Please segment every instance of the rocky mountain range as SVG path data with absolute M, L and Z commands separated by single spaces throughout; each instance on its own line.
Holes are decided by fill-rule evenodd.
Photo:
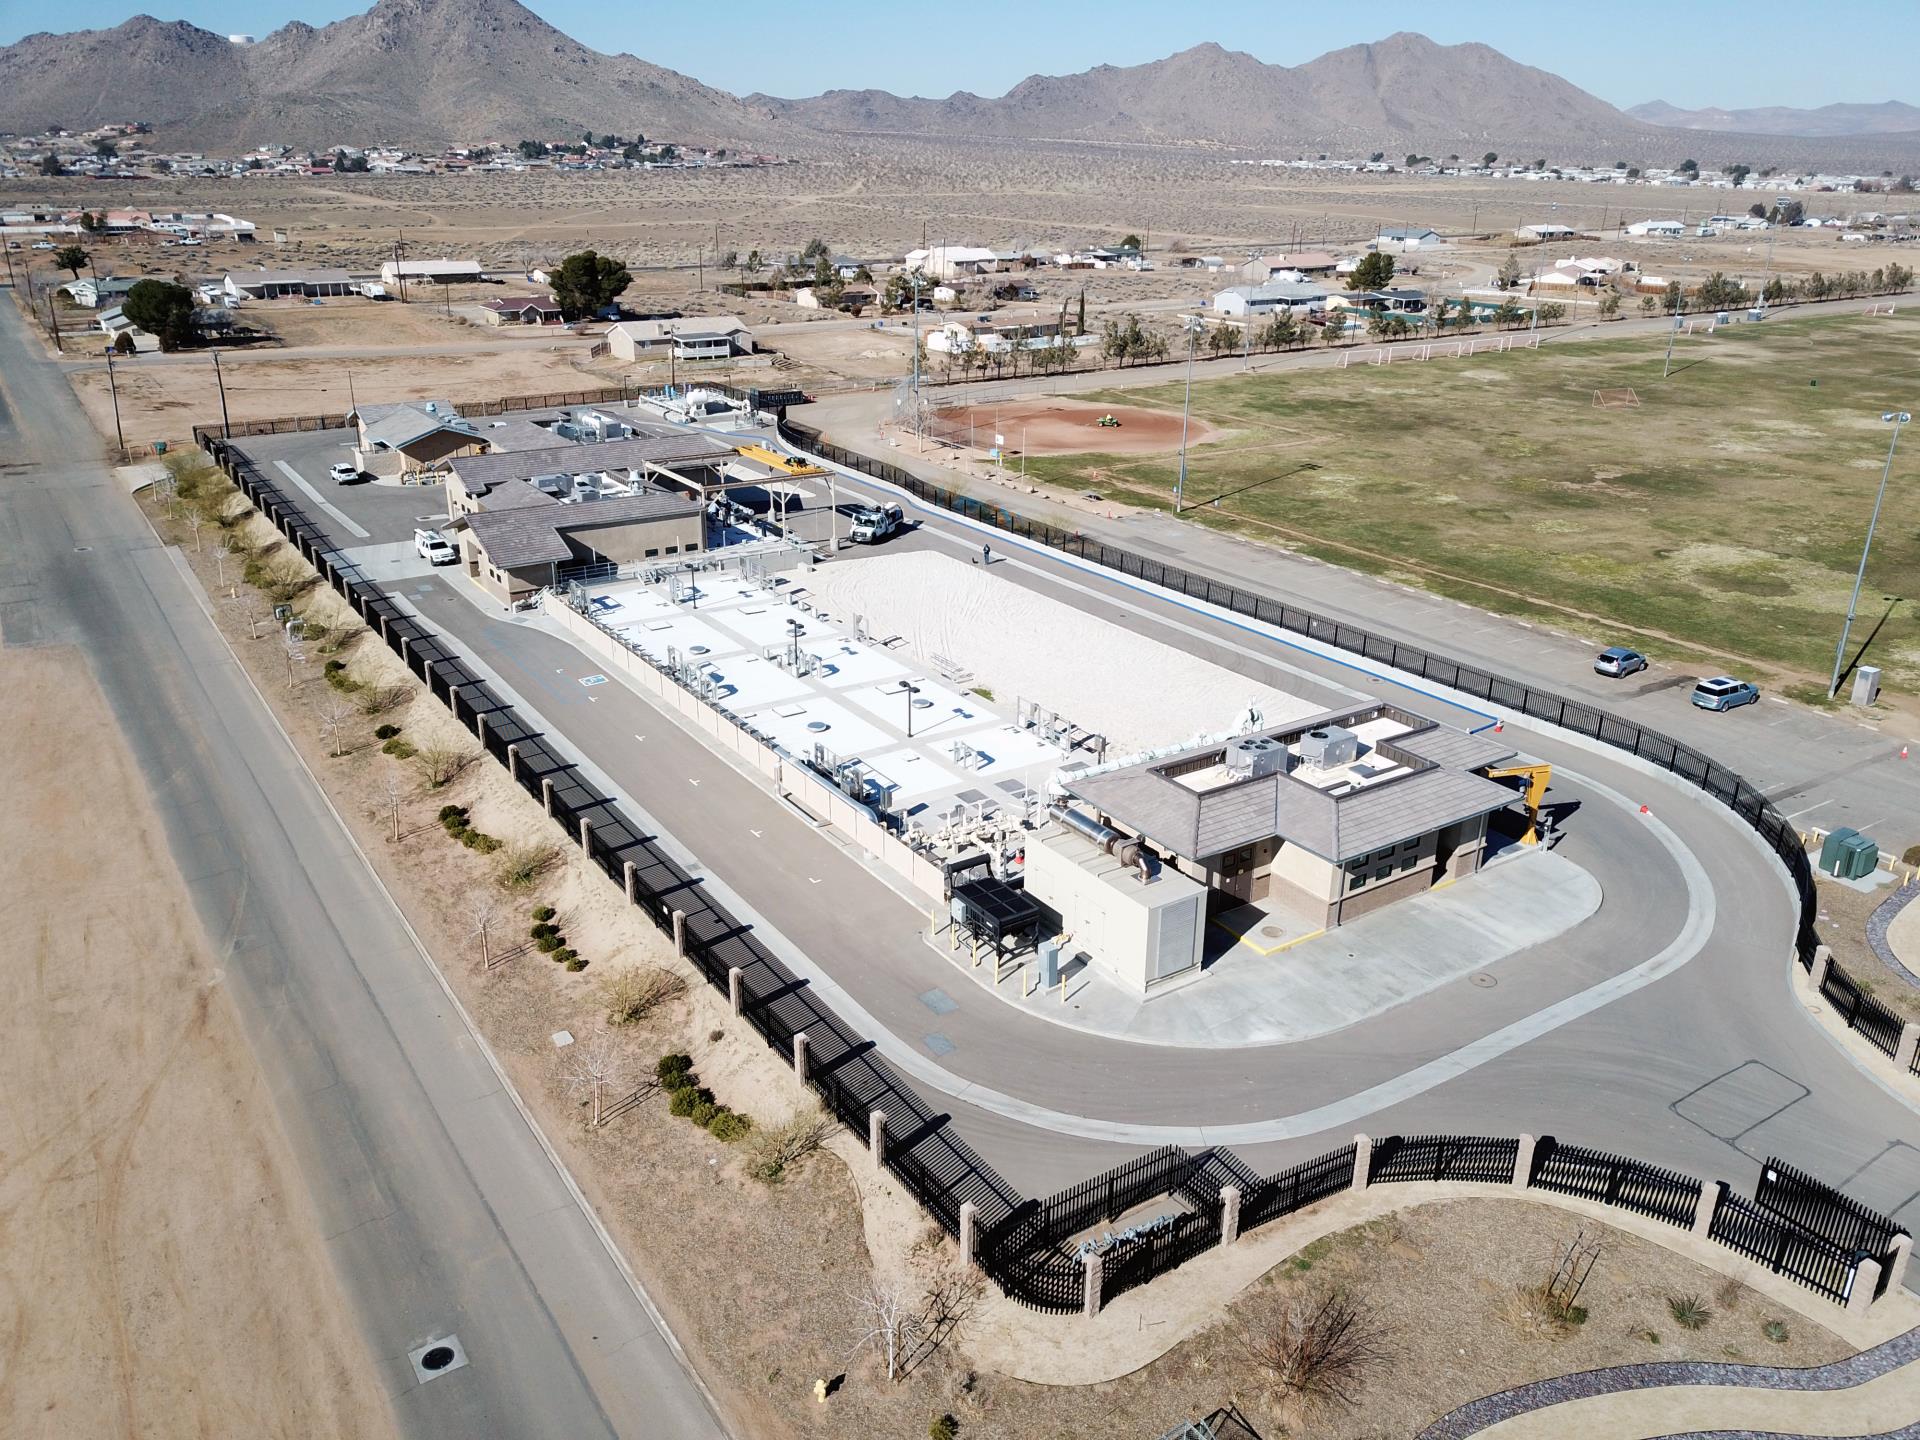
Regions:
M 1778 106 L 1743 109 L 1683 109 L 1658 100 L 1632 107 L 1626 113 L 1649 124 L 1683 129 L 1737 132 L 1754 135 L 1806 137 L 1842 137 L 1876 135 L 1905 135 L 1909 138 L 1920 137 L 1920 107 L 1893 100 L 1874 104 L 1833 104 L 1811 109 Z
M 315 148 L 379 142 L 417 146 L 552 137 L 592 130 L 806 153 L 888 138 L 1130 144 L 1273 156 L 1315 152 L 1478 156 L 1485 151 L 1564 162 L 1672 164 L 1689 153 L 1705 166 L 1731 162 L 1920 168 L 1920 134 L 1887 134 L 1911 106 L 1827 107 L 1815 139 L 1770 117 L 1800 112 L 1623 112 L 1549 72 L 1520 64 L 1484 44 L 1441 45 L 1414 33 L 1340 49 L 1293 68 L 1206 43 L 1149 64 L 1028 77 L 1002 97 L 903 98 L 881 90 L 835 91 L 809 98 L 737 97 L 628 54 L 604 55 L 575 42 L 514 0 L 377 0 L 367 12 L 318 28 L 294 21 L 251 45 L 184 23 L 137 17 L 109 30 L 33 35 L 0 50 L 0 131 L 82 130 L 107 121 L 148 120 L 172 146 L 221 150 L 274 141 Z

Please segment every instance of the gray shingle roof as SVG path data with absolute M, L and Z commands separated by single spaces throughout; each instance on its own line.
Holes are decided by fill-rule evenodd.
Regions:
M 494 486 L 543 474 L 578 473 L 630 469 L 646 464 L 719 463 L 735 455 L 735 449 L 702 435 L 670 432 L 595 443 L 573 444 L 460 458 L 452 462 L 452 471 L 469 495 L 486 495 Z
M 693 508 L 685 498 L 655 492 L 562 505 L 556 502 L 474 512 L 459 522 L 471 530 L 492 564 L 505 568 L 571 561 L 575 553 L 565 537 L 570 531 L 668 518 L 688 514 Z
M 1307 730 L 1329 724 L 1350 724 L 1385 713 L 1417 728 L 1411 733 L 1383 741 L 1383 749 L 1413 768 L 1338 795 L 1279 773 L 1196 793 L 1164 773 L 1219 747 L 1209 746 L 1092 776 L 1066 778 L 1065 788 L 1122 826 L 1181 856 L 1199 859 L 1277 836 L 1337 864 L 1512 803 L 1513 791 L 1471 771 L 1513 757 L 1514 750 L 1492 734 L 1469 735 L 1393 707 L 1373 706 L 1318 715 L 1263 733 L 1291 742 Z

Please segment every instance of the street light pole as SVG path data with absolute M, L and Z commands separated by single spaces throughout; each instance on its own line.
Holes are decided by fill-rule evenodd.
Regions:
M 1912 419 L 1911 412 L 1886 412 L 1881 418 L 1884 423 L 1890 423 L 1893 428 L 1882 476 L 1866 535 L 1861 558 L 1836 654 L 1828 695 L 1829 700 L 1836 694 L 1840 684 L 1849 632 L 1856 613 L 1869 553 L 1882 505 L 1901 428 Z
M 920 687 L 908 682 L 902 681 L 902 689 L 907 701 L 906 724 L 907 739 L 911 739 L 913 734 L 913 711 L 915 698 L 919 692 Z
M 1191 400 L 1192 370 L 1198 328 L 1201 323 L 1197 316 L 1189 316 L 1182 322 L 1188 336 L 1188 350 L 1183 408 L 1180 455 L 1175 497 L 1175 514 L 1181 513 L 1187 474 L 1187 448 Z

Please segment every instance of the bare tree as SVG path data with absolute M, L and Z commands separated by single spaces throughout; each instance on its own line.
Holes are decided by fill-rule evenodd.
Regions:
M 907 1359 L 921 1338 L 923 1324 L 920 1308 L 909 1301 L 901 1289 L 876 1278 L 868 1292 L 853 1297 L 860 1323 L 867 1327 L 855 1342 L 854 1351 L 870 1346 L 882 1355 L 890 1383 L 901 1377 Z
M 472 751 L 439 744 L 428 744 L 420 747 L 414 757 L 415 763 L 429 789 L 439 789 L 458 775 L 474 758 Z
M 570 1089 L 587 1093 L 589 1104 L 589 1128 L 598 1128 L 603 1122 L 603 1100 L 606 1089 L 621 1083 L 625 1069 L 625 1058 L 616 1047 L 612 1037 L 603 1032 L 589 1041 L 572 1046 L 562 1074 Z
M 1381 1327 L 1350 1294 L 1328 1289 L 1315 1298 L 1296 1297 L 1253 1318 L 1242 1332 L 1242 1346 L 1275 1401 L 1297 1403 L 1309 1409 L 1352 1404 L 1361 1385 L 1373 1372 L 1389 1364 L 1394 1354 Z
M 283 634 L 283 645 L 287 668 L 287 683 L 289 692 L 294 691 L 297 674 L 297 667 L 306 660 L 302 641 L 291 629 Z
M 485 969 L 492 967 L 491 947 L 492 941 L 504 918 L 499 906 L 484 891 L 474 898 L 468 917 L 469 927 L 479 944 Z
M 336 691 L 329 691 L 320 704 L 320 716 L 323 732 L 329 741 L 329 755 L 337 757 L 345 753 L 346 724 L 357 715 L 357 708 L 350 703 L 345 696 Z
M 381 770 L 381 793 L 390 817 L 390 839 L 397 842 L 400 837 L 401 806 L 405 791 L 397 765 L 390 760 Z
M 205 515 L 197 508 L 190 508 L 185 515 L 185 523 L 194 536 L 196 554 L 203 549 L 202 532 L 207 522 Z

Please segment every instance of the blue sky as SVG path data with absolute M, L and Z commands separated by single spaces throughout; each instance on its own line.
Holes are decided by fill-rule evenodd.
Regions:
M 788 0 L 734 0 L 726 5 L 620 6 L 600 0 L 533 0 L 531 9 L 594 49 L 632 53 L 736 93 L 811 94 L 829 88 L 877 88 L 941 96 L 959 88 L 996 96 L 1030 73 L 1068 73 L 1101 63 L 1133 65 L 1209 39 L 1273 63 L 1296 64 L 1331 49 L 1413 29 L 1444 43 L 1478 40 L 1557 74 L 1622 107 L 1656 98 L 1691 107 L 1920 99 L 1912 58 L 1920 52 L 1920 2 L 1905 0 L 1677 0 L 1620 0 L 1592 10 L 1451 0 L 1357 6 L 1253 4 L 1226 9 L 1168 6 L 1161 0 L 983 0 L 939 11 L 950 23 L 923 27 L 912 20 L 913 7 L 856 0 L 803 7 Z M 265 33 L 291 18 L 320 25 L 365 8 L 369 0 L 177 0 L 143 6 L 119 0 L 69 0 L 57 7 L 0 0 L 0 44 L 55 22 L 63 29 L 108 27 L 144 10 L 223 32 Z M 1585 22 L 1558 19 L 1584 12 Z

